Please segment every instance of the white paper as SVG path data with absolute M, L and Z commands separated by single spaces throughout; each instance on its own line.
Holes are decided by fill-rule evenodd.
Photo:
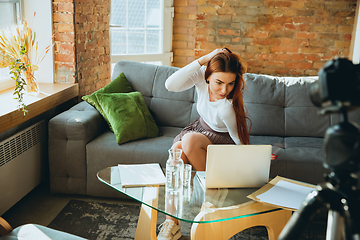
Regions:
M 122 187 L 137 187 L 153 185 L 165 185 L 166 178 L 163 172 L 158 163 L 154 163 L 150 164 L 120 164 L 118 165 L 120 176 L 121 183 Z
M 276 205 L 294 209 L 298 209 L 301 207 L 302 203 L 308 194 L 312 192 L 314 188 L 304 186 L 296 184 L 282 180 L 280 180 L 277 184 L 264 193 L 257 196 L 261 202 L 264 202 Z

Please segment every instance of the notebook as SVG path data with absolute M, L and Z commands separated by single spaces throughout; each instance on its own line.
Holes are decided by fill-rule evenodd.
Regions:
M 142 187 L 156 185 L 165 185 L 166 179 L 164 174 L 159 164 L 160 163 L 148 163 L 146 164 L 118 164 L 119 174 L 120 172 L 120 178 L 121 184 L 123 188 L 128 187 Z
M 260 187 L 267 183 L 269 179 L 269 175 L 272 149 L 272 145 L 209 145 L 207 149 L 207 158 L 205 182 L 206 188 L 243 188 Z

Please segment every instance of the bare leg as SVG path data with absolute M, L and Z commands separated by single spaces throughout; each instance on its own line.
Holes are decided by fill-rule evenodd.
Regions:
M 182 142 L 180 141 L 176 142 L 172 145 L 171 149 L 172 148 L 173 149 L 177 148 L 175 149 L 179 149 L 183 150 L 182 147 Z M 182 161 L 183 159 L 184 164 L 188 164 L 189 162 L 187 157 L 184 152 L 181 154 Z
M 171 211 L 173 213 L 175 212 L 174 199 L 170 197 L 169 199 L 166 199 L 167 205 L 168 203 L 167 210 L 167 211 Z M 179 220 L 168 215 L 164 216 L 167 218 L 165 219 L 170 219 L 174 221 L 175 224 L 179 225 Z
M 188 160 L 188 161 L 192 166 L 194 170 L 201 171 L 205 171 L 206 167 L 206 162 L 207 146 L 213 143 L 204 135 L 200 133 L 194 132 L 191 133 L 188 133 L 183 136 L 181 145 L 184 152 Z
M 172 146 L 171 149 L 181 149 L 182 151 L 182 146 L 181 141 L 177 141 L 179 142 L 175 142 Z M 174 221 L 174 223 L 178 225 L 179 224 L 179 220 L 172 217 L 168 215 L 165 215 L 166 219 L 170 219 Z M 181 157 L 184 162 L 184 164 L 187 164 L 188 162 L 188 160 L 186 156 L 183 151 L 183 154 L 182 152 Z M 170 199 L 169 206 L 170 204 L 169 208 L 171 209 L 171 201 Z
M 201 171 L 205 171 L 206 163 L 206 156 L 207 146 L 211 144 L 211 141 L 204 135 L 200 133 L 192 132 L 194 133 L 188 133 L 184 135 L 182 141 L 175 142 L 172 147 L 172 148 L 176 148 L 184 150 L 181 156 L 181 157 L 184 162 L 184 164 L 190 163 L 193 167 L 194 170 Z
M 185 134 L 182 140 L 177 142 L 173 144 L 172 148 L 176 148 L 184 150 L 181 156 L 184 162 L 184 164 L 189 163 L 192 165 L 194 170 L 201 171 L 205 171 L 206 163 L 206 156 L 207 146 L 212 143 L 206 136 L 200 133 L 194 133 L 189 133 Z M 172 219 L 176 224 L 180 224 L 178 220 L 167 215 L 166 214 L 166 219 Z

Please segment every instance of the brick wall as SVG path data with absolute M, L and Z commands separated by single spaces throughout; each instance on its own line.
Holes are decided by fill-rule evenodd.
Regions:
M 53 0 L 53 28 L 55 47 L 54 57 L 55 63 L 55 82 L 60 83 L 75 83 L 75 71 L 76 67 L 75 58 L 75 45 L 74 22 L 74 8 L 73 1 L 71 0 L 66 1 L 62 0 Z
M 76 51 L 77 74 L 79 86 L 79 95 L 81 96 L 90 94 L 96 90 L 102 88 L 110 82 L 111 70 L 109 30 L 110 12 L 110 0 L 75 0 L 75 29 Z
M 110 0 L 53 0 L 53 13 L 55 44 L 55 82 L 77 82 L 79 85 L 79 97 L 90 94 L 100 88 L 103 87 L 110 82 L 111 69 L 110 58 L 109 26 L 110 4 Z
M 182 67 L 191 62 L 195 60 L 195 45 L 198 40 L 196 31 L 197 27 L 198 18 L 196 0 L 174 0 L 173 38 L 173 51 L 174 61 L 173 65 L 177 67 Z M 207 41 L 204 39 L 204 43 Z
M 181 67 L 216 48 L 226 46 L 242 56 L 248 64 L 248 72 L 289 76 L 294 75 L 316 75 L 318 71 L 326 61 L 336 56 L 348 57 L 355 14 L 356 0 L 289 0 L 285 1 L 275 0 L 240 0 L 228 1 L 206 0 L 174 0 L 175 13 L 173 35 L 174 66 Z M 110 55 L 109 28 L 110 0 L 53 0 L 53 10 L 55 53 L 55 83 L 75 82 L 79 83 L 80 97 L 86 95 L 106 85 L 110 80 Z
M 293 75 L 316 75 L 325 62 L 335 57 L 348 57 L 355 14 L 356 0 L 287 0 L 283 1 L 277 0 L 235 0 L 231 1 L 203 0 L 174 0 L 175 13 L 173 34 L 174 66 L 181 67 L 216 48 L 227 47 L 239 54 L 248 64 L 248 72 L 288 76 Z

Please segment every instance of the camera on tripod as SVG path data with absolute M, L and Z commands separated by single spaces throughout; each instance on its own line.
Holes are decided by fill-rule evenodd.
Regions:
M 359 127 L 354 123 L 349 123 L 347 112 L 360 107 L 360 65 L 354 65 L 351 61 L 341 58 L 328 61 L 319 72 L 319 80 L 311 85 L 310 90 L 310 98 L 314 105 L 321 108 L 320 113 L 323 114 L 336 113 L 340 115 L 340 122 L 337 124 L 327 129 L 324 139 L 324 145 L 325 157 L 323 166 L 331 171 L 325 178 L 325 182 L 318 185 L 316 189 L 306 197 L 300 209 L 295 212 L 279 236 L 278 240 L 291 240 L 298 239 L 302 230 L 312 217 L 322 209 L 328 209 L 328 220 L 326 236 L 326 240 L 338 240 L 343 239 L 360 240 L 360 190 L 357 189 L 358 183 L 358 178 L 356 174 L 360 169 L 360 134 Z
M 324 166 L 334 172 L 346 171 L 352 173 L 360 170 L 360 138 L 359 127 L 354 123 L 348 123 L 347 112 L 360 107 L 360 65 L 354 65 L 351 61 L 343 58 L 328 61 L 319 72 L 319 80 L 312 85 L 310 89 L 310 97 L 314 105 L 322 108 L 320 114 L 335 113 L 340 113 L 341 122 L 339 124 L 329 128 L 326 133 L 324 141 L 324 145 L 326 156 Z
M 320 107 L 327 109 L 336 111 L 336 107 L 338 102 L 342 102 L 344 106 L 353 107 L 360 107 L 360 65 L 354 65 L 351 61 L 344 58 L 339 58 L 327 62 L 319 72 L 319 80 L 312 85 L 310 91 L 310 97 L 312 101 L 315 106 Z

